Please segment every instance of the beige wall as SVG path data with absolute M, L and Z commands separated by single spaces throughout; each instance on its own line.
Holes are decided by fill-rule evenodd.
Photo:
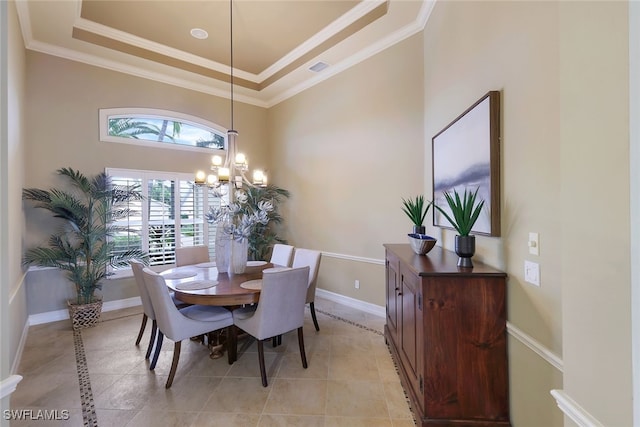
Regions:
M 276 179 L 290 183 L 294 194 L 288 214 L 290 238 L 297 245 L 311 245 L 331 253 L 380 258 L 382 242 L 403 241 L 408 224 L 399 211 L 399 197 L 416 193 L 431 194 L 431 137 L 490 89 L 502 91 L 501 238 L 478 236 L 476 258 L 509 273 L 509 321 L 512 328 L 523 332 L 550 355 L 544 360 L 511 334 L 509 341 L 512 421 L 517 426 L 560 426 L 565 420 L 548 391 L 562 388 L 589 412 L 608 426 L 631 424 L 630 351 L 629 259 L 617 251 L 594 250 L 593 235 L 625 252 L 629 249 L 628 186 L 628 129 L 626 57 L 626 3 L 540 2 L 437 2 L 423 35 L 424 83 L 415 81 L 421 65 L 412 63 L 419 41 L 413 38 L 269 110 Z M 338 257 L 325 257 L 319 287 L 380 305 L 384 294 L 377 266 Z M 524 260 L 540 263 L 542 287 L 535 287 L 523 281 Z M 413 128 L 413 114 L 424 108 L 422 147 L 412 145 L 419 132 Z M 412 155 L 424 152 L 422 186 L 416 188 Z M 454 232 L 427 227 L 447 249 L 453 248 Z M 414 104 L 406 85 L 424 86 L 424 107 Z M 540 233 L 540 256 L 528 254 L 528 232 Z M 353 290 L 353 279 L 370 272 L 372 281 L 363 292 Z M 373 203 L 370 221 L 360 217 L 363 197 Z M 391 139 L 392 151 L 366 151 L 365 141 L 374 148 Z M 383 120 L 390 128 L 368 137 L 365 132 Z M 370 174 L 377 170 L 392 178 L 393 186 Z M 616 295 L 602 303 L 604 283 Z M 405 119 L 403 126 L 393 126 L 399 115 Z M 607 203 L 599 204 L 596 197 L 606 194 Z M 594 366 L 604 366 L 603 373 L 594 374 Z M 616 363 L 605 361 L 614 350 Z M 558 368 L 547 362 L 560 359 Z M 395 130 L 400 138 L 386 134 Z M 583 210 L 576 220 L 576 208 Z M 582 355 L 587 347 L 591 356 Z
M 557 354 L 562 355 L 561 300 L 561 242 L 559 238 L 562 224 L 551 208 L 560 204 L 559 124 L 558 37 L 557 3 L 501 2 L 443 2 L 436 5 L 425 30 L 425 100 L 426 105 L 425 126 L 428 137 L 426 144 L 430 145 L 430 138 L 489 90 L 500 90 L 502 99 L 501 184 L 501 238 L 476 237 L 477 258 L 509 272 L 509 320 Z M 540 263 L 542 287 L 537 288 L 524 282 L 524 259 Z M 528 232 L 538 232 L 540 236 L 540 256 L 528 255 Z M 441 233 L 446 247 L 452 249 L 455 232 L 446 230 Z M 427 150 L 426 163 L 431 164 L 431 152 Z M 432 181 L 428 178 L 425 188 L 430 190 Z
M 558 5 L 552 2 L 438 2 L 435 7 L 424 32 L 426 146 L 431 147 L 431 138 L 489 90 L 501 91 L 501 237 L 477 236 L 477 259 L 508 272 L 508 321 L 556 355 L 562 358 L 562 261 L 560 257 L 562 225 L 553 207 L 561 206 L 559 108 Z M 549 391 L 555 388 L 562 388 L 562 376 L 560 372 L 510 335 L 509 348 L 512 421 L 515 426 L 560 426 L 564 420 Z M 541 271 L 541 287 L 535 287 L 523 281 L 524 260 L 539 262 Z M 528 255 L 528 232 L 540 233 L 540 256 Z M 454 231 L 433 229 L 431 232 L 441 240 L 446 248 L 453 249 Z M 432 183 L 430 175 L 424 185 L 429 195 Z M 431 165 L 431 151 L 426 149 L 425 163 Z
M 29 173 L 26 178 L 28 186 L 45 186 L 51 179 L 53 171 L 60 167 L 71 166 L 90 174 L 100 172 L 106 167 L 131 168 L 163 171 L 194 172 L 210 165 L 210 155 L 169 149 L 140 147 L 132 145 L 100 142 L 98 132 L 98 109 L 103 108 L 130 107 L 146 107 L 176 111 L 209 120 L 224 127 L 230 127 L 230 113 L 229 100 L 212 96 L 50 56 L 29 51 L 27 56 L 28 74 L 28 117 L 39 125 L 28 128 L 27 158 L 29 163 Z M 266 111 L 262 108 L 235 102 L 235 127 L 240 130 L 239 142 L 252 164 L 267 166 Z
M 362 63 L 270 109 L 269 118 L 274 183 L 292 190 L 292 197 L 285 212 L 288 238 L 294 245 L 333 253 L 323 256 L 317 287 L 384 307 L 383 242 L 406 242 L 406 233 L 411 232 L 411 223 L 401 210 L 401 198 L 422 194 L 424 175 L 424 150 L 422 90 L 423 68 L 421 60 L 422 41 L 420 36 L 414 36 Z M 354 287 L 354 280 L 360 280 L 360 290 Z
M 531 358 L 531 350 L 510 337 L 512 422 L 517 426 L 562 425 L 563 417 L 548 394 L 550 389 L 562 389 L 602 424 L 614 426 L 631 425 L 630 274 L 629 246 L 628 143 L 627 7 L 625 2 L 438 2 L 425 29 L 425 129 L 429 138 L 490 89 L 502 91 L 502 238 L 477 237 L 478 259 L 506 270 L 509 275 L 508 322 L 563 359 L 563 373 L 546 363 L 522 363 Z M 523 281 L 524 259 L 540 263 L 541 287 L 535 287 Z M 540 256 L 529 255 L 527 245 L 528 232 L 540 232 Z M 434 231 L 450 249 L 454 233 Z M 432 162 L 427 149 L 426 164 Z M 425 188 L 430 189 L 431 181 L 427 178 Z
M 191 172 L 209 167 L 211 155 L 167 149 L 142 147 L 126 144 L 99 142 L 99 108 L 142 107 L 163 109 L 201 117 L 224 127 L 230 126 L 230 101 L 220 98 L 30 51 L 27 54 L 27 120 L 38 125 L 28 126 L 26 152 L 27 157 L 25 187 L 49 188 L 60 180 L 54 173 L 58 168 L 69 166 L 80 170 L 87 175 L 103 171 L 106 167 L 164 171 Z M 268 168 L 266 110 L 262 108 L 235 102 L 234 126 L 240 131 L 239 141 L 252 166 Z M 60 275 L 49 276 L 41 271 L 27 274 L 30 299 L 29 314 L 66 309 L 65 295 L 74 292 Z M 24 237 L 27 247 L 45 242 L 55 221 L 47 211 L 29 208 L 25 213 L 29 229 Z M 102 294 L 105 302 L 138 296 L 133 278 L 105 281 Z
M 563 306 L 564 390 L 606 426 L 632 425 L 631 320 L 629 182 L 629 81 L 628 2 L 560 2 L 559 13 L 562 31 L 560 41 L 560 118 L 562 200 L 560 216 L 562 222 Z
M 2 342 L 0 353 L 1 367 L 0 379 L 4 380 L 13 372 L 20 355 L 20 342 L 27 319 L 26 297 L 24 283 L 24 273 L 21 267 L 22 241 L 24 226 L 21 198 L 23 179 L 25 128 L 24 110 L 25 106 L 25 54 L 14 2 L 3 2 L 0 9 L 0 233 L 2 237 L 0 247 L 0 323 Z M 8 399 L 2 399 L 2 410 L 8 408 Z

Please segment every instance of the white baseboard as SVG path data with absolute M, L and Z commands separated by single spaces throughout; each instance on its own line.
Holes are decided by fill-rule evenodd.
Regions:
M 17 372 L 22 356 L 27 337 L 28 331 L 30 325 L 28 320 L 24 325 L 20 340 L 17 349 L 10 372 L 14 374 Z
M 328 291 L 317 288 L 316 291 L 316 295 L 331 301 L 339 303 L 347 306 L 356 309 L 384 318 L 386 315 L 386 307 L 376 305 Z
M 68 310 L 58 310 L 30 315 L 29 314 L 28 323 L 29 326 L 52 322 L 62 320 L 69 319 L 69 315 Z M 105 312 L 142 305 L 140 297 L 132 297 L 132 298 L 103 302 L 102 311 Z
M 564 390 L 551 390 L 550 393 L 555 399 L 558 406 L 564 414 L 570 418 L 578 427 L 603 427 L 605 426 L 590 414 L 567 394 Z

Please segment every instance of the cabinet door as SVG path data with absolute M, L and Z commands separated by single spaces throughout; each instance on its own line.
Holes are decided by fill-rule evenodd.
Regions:
M 394 257 L 388 257 L 386 261 L 386 297 L 387 328 L 395 343 L 398 343 L 399 315 L 401 311 L 399 294 L 400 292 L 399 273 L 398 269 L 399 265 L 398 259 Z
M 403 266 L 401 268 L 401 300 L 402 302 L 400 340 L 399 351 L 401 355 L 405 369 L 415 393 L 418 396 L 422 396 L 423 392 L 422 377 L 422 356 L 424 352 L 423 335 L 423 329 L 421 283 L 421 279 Z

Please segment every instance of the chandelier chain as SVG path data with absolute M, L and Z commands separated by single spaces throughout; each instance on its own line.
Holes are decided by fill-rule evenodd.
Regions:
M 231 97 L 231 130 L 235 130 L 234 125 L 234 75 L 233 38 L 233 2 L 234 1 L 230 0 L 230 60 L 230 79 L 231 89 L 230 93 Z

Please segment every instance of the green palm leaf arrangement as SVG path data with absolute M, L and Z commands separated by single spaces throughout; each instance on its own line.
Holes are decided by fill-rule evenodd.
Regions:
M 478 187 L 473 193 L 469 191 L 465 190 L 462 196 L 454 189 L 453 194 L 444 191 L 444 196 L 453 216 L 452 217 L 440 207 L 434 204 L 435 208 L 439 210 L 448 221 L 456 230 L 460 236 L 468 236 L 477 220 L 484 205 L 484 200 L 478 200 L 476 205 L 477 194 L 479 189 Z
M 421 194 L 412 199 L 402 199 L 403 205 L 402 209 L 409 218 L 414 225 L 419 227 L 423 225 L 424 220 L 432 203 L 428 202 L 425 204 L 424 198 Z
M 266 224 L 258 223 L 255 225 L 248 239 L 249 252 L 248 256 L 250 260 L 262 260 L 267 259 L 272 247 L 276 243 L 288 243 L 278 235 L 277 226 L 282 223 L 283 219 L 279 212 L 278 207 L 286 199 L 290 197 L 290 191 L 271 184 L 264 187 L 249 187 L 244 190 L 247 196 L 246 208 L 249 214 L 257 210 L 260 203 L 268 202 L 272 204 L 273 209 L 267 213 L 268 221 Z
M 76 286 L 77 304 L 86 304 L 96 301 L 95 291 L 101 288 L 101 281 L 111 274 L 107 267 L 126 267 L 132 258 L 148 263 L 148 255 L 141 250 L 114 251 L 115 243 L 109 238 L 120 233 L 135 233 L 129 228 L 115 225 L 114 221 L 127 217 L 130 213 L 129 202 L 143 199 L 140 192 L 136 186 L 113 185 L 108 175 L 102 173 L 92 178 L 88 178 L 78 171 L 68 168 L 60 168 L 57 173 L 68 178 L 71 184 L 71 190 L 57 189 L 44 190 L 33 188 L 23 189 L 22 198 L 35 202 L 34 207 L 49 210 L 54 216 L 63 220 L 65 225 L 57 232 L 51 235 L 47 246 L 38 247 L 27 249 L 23 258 L 23 265 L 36 265 L 44 267 L 54 267 L 67 271 L 67 277 Z

